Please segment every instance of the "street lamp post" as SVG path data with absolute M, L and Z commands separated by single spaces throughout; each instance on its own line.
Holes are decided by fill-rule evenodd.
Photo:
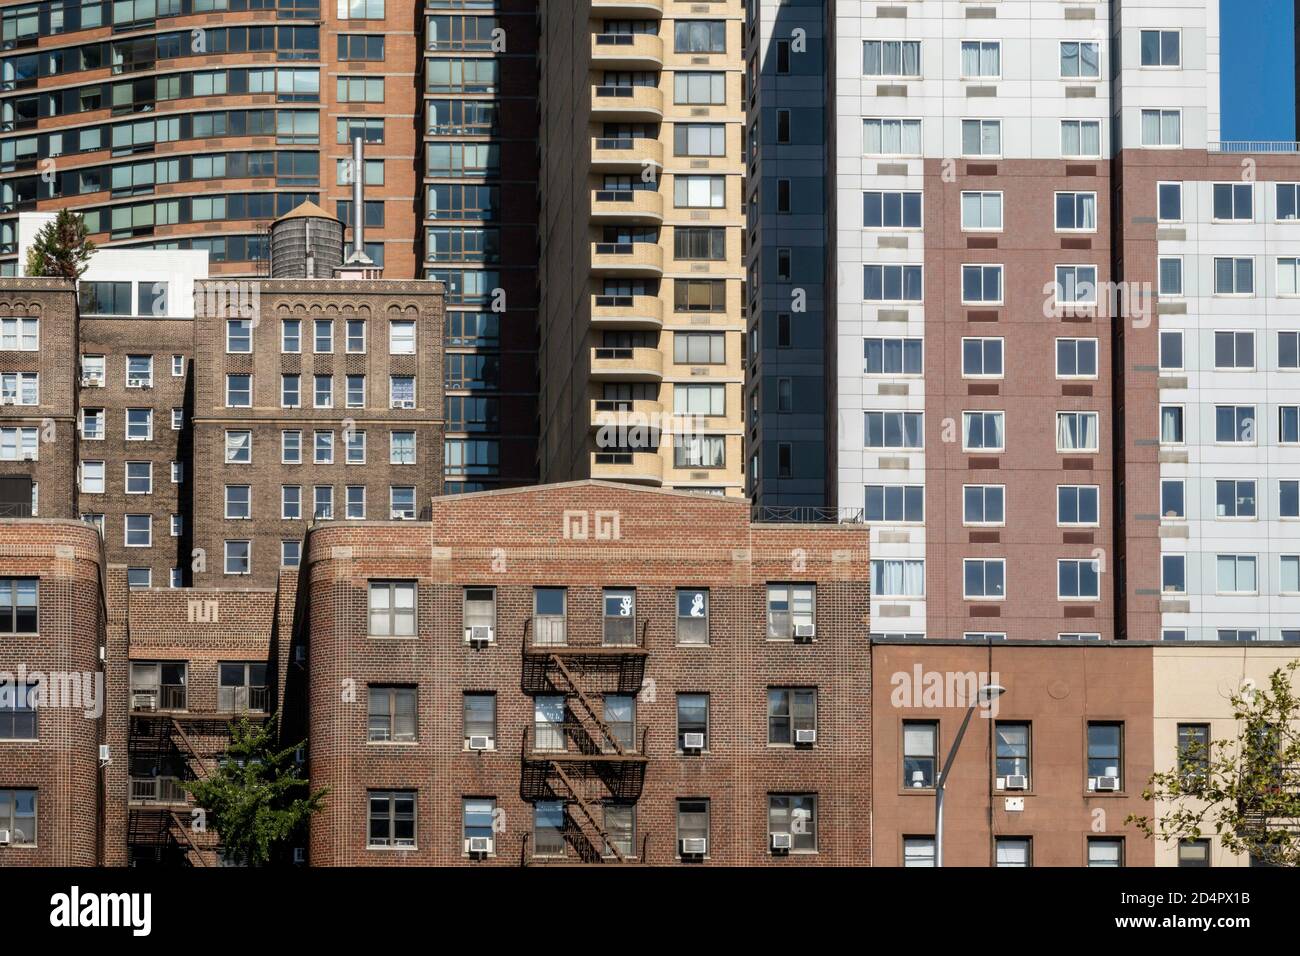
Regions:
M 1007 691 L 1002 685 L 987 684 L 980 687 L 975 700 L 969 707 L 948 754 L 936 784 L 935 829 L 935 867 L 943 867 L 943 809 L 945 786 L 960 745 L 977 706 L 991 701 Z

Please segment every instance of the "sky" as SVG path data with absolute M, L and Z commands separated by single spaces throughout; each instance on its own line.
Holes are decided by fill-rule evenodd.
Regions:
M 1298 140 L 1295 123 L 1294 0 L 1220 0 L 1222 140 Z

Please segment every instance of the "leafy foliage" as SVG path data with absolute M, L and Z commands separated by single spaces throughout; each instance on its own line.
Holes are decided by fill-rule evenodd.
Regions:
M 309 782 L 300 776 L 294 755 L 298 745 L 280 748 L 275 738 L 276 716 L 263 723 L 249 721 L 246 717 L 232 727 L 232 737 L 226 757 L 207 780 L 187 781 L 182 784 L 207 815 L 207 824 L 218 833 L 226 856 L 238 865 L 259 866 L 272 862 L 277 850 L 297 835 L 323 803 L 326 787 L 311 793 Z
M 1181 741 L 1177 768 L 1153 774 L 1142 798 L 1170 806 L 1161 815 L 1128 817 L 1147 837 L 1169 842 L 1215 835 L 1228 852 L 1252 855 L 1268 865 L 1300 866 L 1300 738 L 1297 734 L 1300 704 L 1292 686 L 1299 659 L 1271 673 L 1267 689 L 1245 685 L 1229 697 L 1239 731 L 1237 738 L 1190 743 Z
M 39 230 L 28 250 L 26 271 L 29 276 L 62 278 L 77 281 L 85 271 L 90 257 L 96 248 L 89 238 L 83 218 L 67 209 L 59 211 L 54 221 L 48 223 Z

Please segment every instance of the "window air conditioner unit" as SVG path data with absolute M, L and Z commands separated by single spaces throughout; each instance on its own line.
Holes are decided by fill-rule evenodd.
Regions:
M 788 833 L 776 833 L 770 833 L 771 849 L 775 852 L 788 852 L 792 847 L 792 836 Z
M 683 838 L 680 842 L 680 851 L 682 856 L 702 856 L 706 854 L 707 850 L 707 838 L 694 837 L 696 838 Z
M 100 744 L 98 748 L 98 758 L 101 766 L 106 766 L 111 764 L 111 749 L 109 744 Z
M 794 639 L 797 641 L 811 641 L 815 636 L 815 625 L 811 624 L 802 624 L 794 626 Z
M 1005 777 L 1004 790 L 1023 790 L 1027 789 L 1027 775 L 1009 775 Z
M 490 626 L 472 626 L 465 628 L 465 632 L 466 640 L 473 644 L 483 644 L 490 643 L 494 637 L 494 628 Z
M 817 734 L 815 729 L 796 729 L 795 742 L 799 745 L 811 745 L 816 743 Z
M 0 404 L 7 405 L 16 405 L 16 398 L 9 396 L 0 397 Z
M 471 735 L 468 739 L 468 746 L 471 751 L 484 751 L 493 749 L 493 738 L 486 735 Z
M 37 460 L 37 456 L 36 452 L 32 451 L 24 451 L 21 456 L 21 460 L 26 461 L 33 461 Z
M 1119 782 L 1117 777 L 1113 776 L 1101 776 L 1099 777 L 1090 778 L 1090 790 L 1097 791 L 1118 791 L 1119 787 Z
M 306 863 L 306 853 L 305 848 L 297 847 L 293 851 L 293 863 L 296 864 L 301 865 Z
M 699 751 L 704 748 L 705 738 L 705 733 L 688 732 L 683 735 L 683 749 L 689 751 Z
M 489 837 L 471 837 L 467 841 L 468 852 L 472 854 L 479 854 L 483 855 L 490 854 L 493 850 L 493 839 Z
M 7 829 L 0 829 L 0 846 L 7 846 L 11 844 L 12 840 L 11 835 L 11 831 Z
M 411 399 L 400 399 L 394 401 L 393 406 L 394 408 L 403 409 L 415 409 L 415 402 Z
M 153 711 L 157 709 L 157 696 L 155 692 L 149 691 L 135 692 L 132 695 L 132 710 Z
M 142 388 L 147 387 L 149 381 L 143 378 L 132 377 L 128 379 L 127 387 L 134 388 Z
M 103 383 L 103 377 L 99 375 L 95 375 L 83 375 L 81 379 L 81 385 L 84 387 L 102 387 Z

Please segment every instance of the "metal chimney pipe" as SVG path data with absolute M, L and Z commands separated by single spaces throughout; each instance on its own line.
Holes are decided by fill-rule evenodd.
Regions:
M 364 258 L 365 247 L 364 240 L 364 202 L 363 197 L 364 175 L 363 136 L 358 134 L 353 139 L 353 258 Z

